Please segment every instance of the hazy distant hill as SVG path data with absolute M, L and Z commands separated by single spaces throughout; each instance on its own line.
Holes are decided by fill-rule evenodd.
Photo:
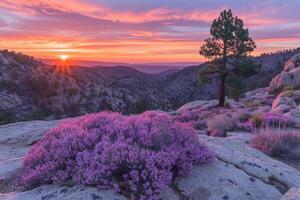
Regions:
M 192 66 L 179 70 L 171 70 L 156 74 L 151 74 L 145 73 L 127 66 L 105 67 L 101 66 L 89 67 L 74 66 L 68 67 L 63 67 L 48 65 L 31 57 L 7 51 L 0 51 L 0 122 L 5 123 L 14 120 L 25 120 L 51 118 L 60 118 L 79 115 L 102 110 L 109 110 L 118 111 L 124 113 L 139 113 L 145 110 L 157 109 L 170 110 L 177 108 L 187 102 L 199 99 L 209 99 L 217 97 L 217 80 L 214 78 L 210 84 L 200 84 L 198 80 L 198 72 L 200 67 L 206 67 L 206 63 L 199 66 Z M 280 71 L 283 63 L 297 52 L 300 52 L 300 48 L 296 50 L 286 51 L 254 58 L 263 65 L 260 74 L 249 78 L 245 84 L 249 90 L 255 88 L 267 86 L 272 78 Z
M 155 74 L 167 71 L 177 70 L 182 69 L 187 66 L 195 65 L 199 65 L 199 63 L 194 62 L 190 62 L 160 63 L 149 63 L 133 64 L 129 63 L 111 62 L 92 61 L 88 61 L 77 60 L 73 61 L 72 60 L 73 65 L 79 66 L 94 67 L 96 66 L 101 67 L 110 67 L 121 66 L 133 68 L 145 73 Z M 56 64 L 58 60 L 50 59 L 40 59 L 47 64 Z
M 166 76 L 177 72 L 181 70 L 182 69 L 168 69 L 170 70 L 161 71 L 163 72 L 156 73 L 156 75 L 161 76 Z
M 13 119 L 22 120 L 38 119 L 47 117 L 56 118 L 79 115 L 90 112 L 95 112 L 101 110 L 110 110 L 119 111 L 125 113 L 138 113 L 148 109 L 170 109 L 172 106 L 161 92 L 157 90 L 158 76 L 141 72 L 132 68 L 119 66 L 115 67 L 83 67 L 77 66 L 63 67 L 48 65 L 36 60 L 31 57 L 7 51 L 0 51 L 0 69 L 1 73 L 0 80 L 0 108 L 2 121 L 9 121 Z

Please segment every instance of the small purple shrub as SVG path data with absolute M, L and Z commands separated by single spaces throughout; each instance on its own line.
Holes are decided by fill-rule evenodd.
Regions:
M 295 122 L 289 117 L 281 115 L 277 115 L 272 113 L 268 113 L 264 115 L 264 120 L 263 122 L 265 126 L 270 127 L 282 128 L 289 127 L 293 127 L 295 126 Z
M 290 117 L 279 115 L 272 113 L 261 114 L 257 113 L 256 115 L 255 113 L 249 121 L 249 124 L 252 124 L 253 128 L 271 127 L 274 128 L 284 128 L 291 127 L 289 128 L 295 127 L 296 124 L 295 123 Z
M 88 115 L 75 119 L 66 121 L 55 128 L 47 132 L 45 136 L 36 144 L 30 150 L 25 157 L 20 180 L 21 186 L 33 187 L 40 184 L 55 183 L 59 184 L 71 180 L 76 183 L 94 186 L 101 188 L 112 188 L 121 193 L 133 199 L 152 199 L 178 175 L 186 175 L 191 169 L 193 164 L 203 163 L 209 161 L 213 158 L 213 153 L 203 144 L 199 142 L 195 130 L 187 124 L 176 122 L 167 114 L 152 112 L 146 112 L 140 115 L 130 116 L 124 116 L 118 113 L 101 112 L 101 113 Z
M 218 115 L 214 117 L 207 120 L 207 122 L 208 132 L 209 132 L 211 136 L 218 137 L 225 137 L 226 135 L 226 131 L 229 131 L 234 129 L 236 125 L 236 120 L 226 115 Z
M 175 115 L 175 120 L 177 121 L 187 123 L 185 122 L 193 121 L 197 120 L 199 116 L 198 115 L 196 112 L 190 111 L 189 112 L 185 112 L 180 114 L 176 116 Z
M 206 121 L 204 120 L 198 120 L 196 121 L 190 121 L 189 123 L 194 129 L 198 130 L 202 130 L 207 128 Z
M 300 160 L 300 133 L 299 131 L 284 129 L 276 129 L 266 128 L 260 130 L 252 136 L 250 143 L 251 146 L 269 155 L 274 156 L 285 158 L 289 158 L 296 159 Z

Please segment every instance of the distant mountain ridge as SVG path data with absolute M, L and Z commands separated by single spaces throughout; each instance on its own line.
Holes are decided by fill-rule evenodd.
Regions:
M 133 68 L 145 73 L 155 74 L 171 70 L 176 70 L 186 68 L 184 67 L 194 65 L 198 65 L 201 63 L 195 62 L 182 62 L 162 63 L 146 63 L 134 64 L 130 63 L 112 62 L 91 61 L 87 61 L 76 60 L 72 61 L 73 65 L 80 66 L 93 67 L 97 66 L 100 67 L 107 67 L 124 66 Z M 42 61 L 46 63 L 47 64 L 58 64 L 57 60 L 53 59 L 39 59 Z
M 52 119 L 70 117 L 103 110 L 109 110 L 121 112 L 127 114 L 134 113 L 138 113 L 148 110 L 160 109 L 163 110 L 173 110 L 188 102 L 195 100 L 217 98 L 218 80 L 213 78 L 210 84 L 200 84 L 198 80 L 198 72 L 201 67 L 207 67 L 205 63 L 198 66 L 192 66 L 179 70 L 173 70 L 156 74 L 145 73 L 127 66 L 103 67 L 104 66 L 88 67 L 74 66 L 68 67 L 48 65 L 29 56 L 4 50 L 0 52 L 0 122 L 3 123 L 36 119 Z M 267 86 L 272 78 L 281 71 L 282 64 L 286 62 L 291 56 L 300 51 L 300 48 L 294 50 L 284 51 L 253 58 L 262 64 L 262 68 L 259 74 L 248 78 L 245 83 L 248 90 Z

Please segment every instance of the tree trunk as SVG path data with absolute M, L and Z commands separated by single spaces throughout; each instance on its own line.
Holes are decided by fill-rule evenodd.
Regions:
M 225 83 L 227 74 L 226 73 L 227 54 L 227 42 L 225 41 L 223 41 L 224 45 L 223 54 L 223 64 L 220 75 L 220 79 L 219 94 L 219 106 L 223 107 L 225 102 Z
M 222 73 L 220 78 L 219 93 L 219 106 L 223 107 L 225 102 L 225 88 L 226 74 Z

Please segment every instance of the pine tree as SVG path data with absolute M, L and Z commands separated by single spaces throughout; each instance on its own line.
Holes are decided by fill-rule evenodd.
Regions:
M 252 52 L 256 47 L 255 43 L 249 35 L 248 29 L 244 28 L 243 20 L 237 17 L 234 17 L 231 10 L 224 10 L 217 19 L 213 20 L 210 31 L 212 37 L 205 40 L 199 51 L 200 55 L 211 60 L 208 70 L 200 72 L 201 78 L 208 78 L 209 74 L 219 74 L 220 81 L 219 90 L 219 105 L 224 107 L 225 99 L 225 86 L 227 77 L 231 76 L 234 79 L 240 79 L 241 76 L 247 76 L 251 74 L 255 71 L 255 65 L 253 65 L 253 69 L 250 64 L 254 63 L 246 57 Z M 240 67 L 245 66 L 247 67 Z

